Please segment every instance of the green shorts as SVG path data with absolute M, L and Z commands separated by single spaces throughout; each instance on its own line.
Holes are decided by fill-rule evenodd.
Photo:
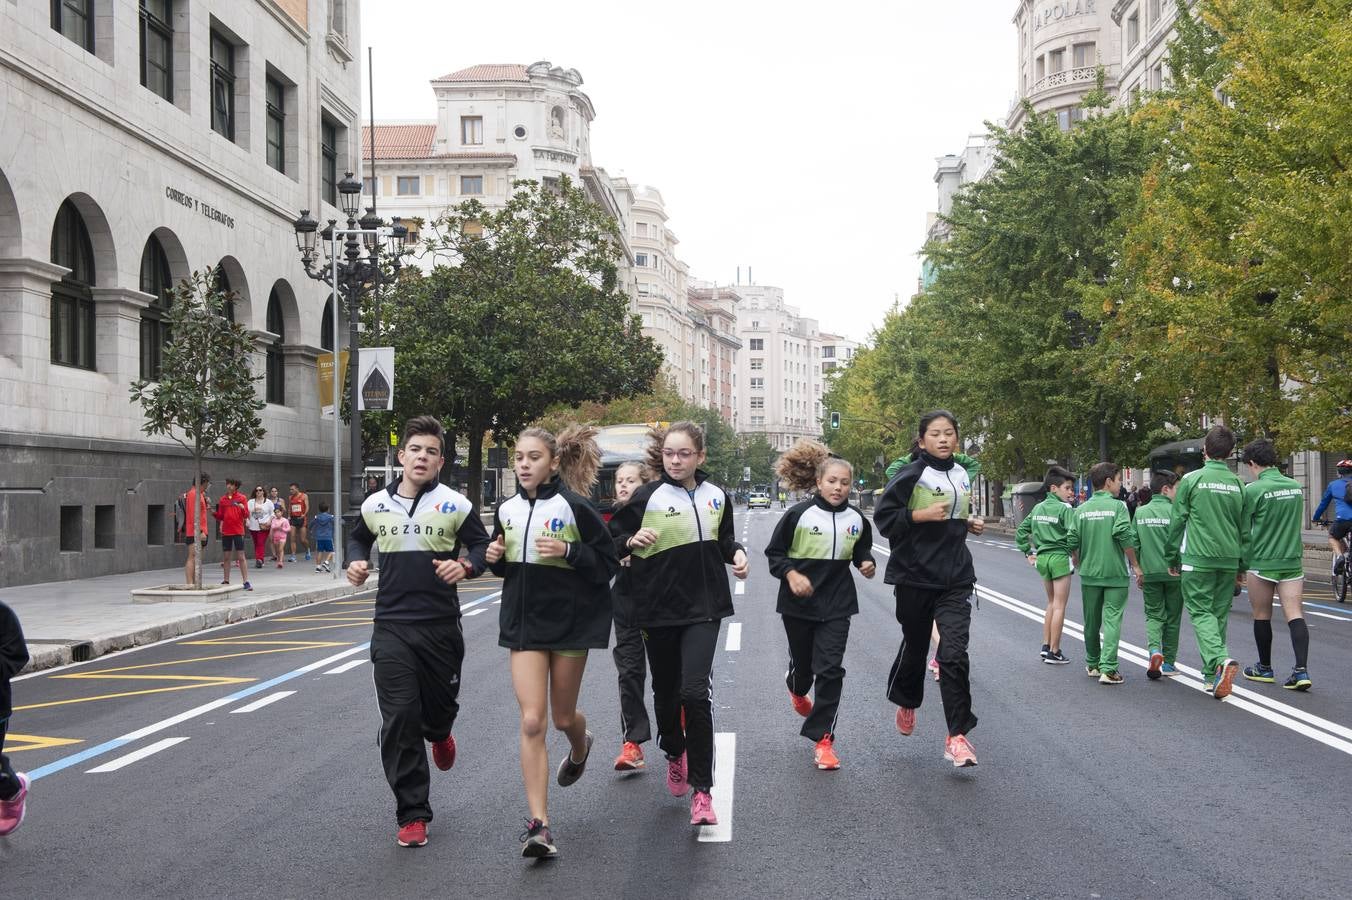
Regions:
M 1073 568 L 1069 556 L 1063 552 L 1050 551 L 1038 554 L 1036 560 L 1036 570 L 1044 580 L 1053 581 L 1072 574 Z
M 1250 569 L 1249 574 L 1267 582 L 1280 583 L 1303 580 L 1304 576 L 1302 569 L 1288 569 L 1254 570 Z
M 585 648 L 580 650 L 553 650 L 552 653 L 559 656 L 567 658 L 584 658 L 588 655 L 588 651 Z

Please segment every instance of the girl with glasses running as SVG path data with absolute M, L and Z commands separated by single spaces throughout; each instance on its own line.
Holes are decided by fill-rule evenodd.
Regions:
M 745 579 L 749 569 L 745 550 L 733 537 L 732 504 L 726 491 L 710 482 L 700 467 L 705 459 L 705 435 L 700 425 L 685 420 L 652 432 L 649 466 L 662 477 L 637 489 L 611 521 L 618 554 L 631 556 L 630 577 L 633 625 L 643 629 L 652 679 L 659 745 L 669 761 L 667 785 L 672 796 L 683 797 L 691 788 L 691 825 L 717 824 L 712 801 L 714 754 L 712 668 L 721 622 L 734 613 L 724 566 L 731 565 L 734 576 Z

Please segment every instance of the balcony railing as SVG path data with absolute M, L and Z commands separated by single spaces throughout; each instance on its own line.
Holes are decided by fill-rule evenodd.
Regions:
M 1035 82 L 1029 94 L 1033 95 L 1051 89 L 1068 85 L 1094 81 L 1099 67 L 1096 65 L 1069 69 L 1050 74 Z

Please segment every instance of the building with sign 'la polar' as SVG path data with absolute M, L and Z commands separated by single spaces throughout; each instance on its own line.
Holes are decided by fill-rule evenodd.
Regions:
M 333 342 L 325 287 L 305 277 L 291 224 L 303 207 L 321 221 L 337 218 L 335 183 L 357 166 L 360 95 L 358 0 L 277 0 L 243 4 L 224 0 L 83 1 L 0 6 L 0 167 L 0 586 L 181 565 L 183 550 L 173 545 L 173 502 L 191 481 L 190 463 L 177 443 L 143 435 L 141 409 L 129 399 L 130 383 L 159 369 L 167 287 L 192 271 L 217 267 L 237 298 L 231 313 L 256 338 L 253 358 L 267 435 L 258 451 L 240 460 L 209 460 L 213 499 L 231 474 L 252 485 L 302 483 L 315 505 L 331 484 L 331 425 L 317 409 L 316 356 Z M 208 560 L 220 558 L 214 539 Z

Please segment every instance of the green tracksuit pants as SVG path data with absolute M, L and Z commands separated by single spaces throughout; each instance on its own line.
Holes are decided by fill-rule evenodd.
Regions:
M 1229 656 L 1226 641 L 1228 618 L 1233 600 L 1233 591 L 1236 572 L 1232 570 L 1214 570 L 1194 569 L 1181 572 L 1181 585 L 1184 602 L 1196 637 L 1204 676 L 1209 676 Z
M 1163 655 L 1166 663 L 1174 664 L 1177 658 L 1179 634 L 1183 607 L 1183 596 L 1180 582 L 1176 580 L 1146 582 L 1143 587 L 1145 616 L 1148 648 L 1158 648 Z
M 1128 595 L 1128 585 L 1113 586 L 1085 585 L 1081 584 L 1084 619 L 1085 649 L 1086 667 L 1099 669 L 1104 672 L 1116 672 L 1118 668 L 1118 651 L 1123 617 Z M 1103 638 L 1100 643 L 1100 630 Z

